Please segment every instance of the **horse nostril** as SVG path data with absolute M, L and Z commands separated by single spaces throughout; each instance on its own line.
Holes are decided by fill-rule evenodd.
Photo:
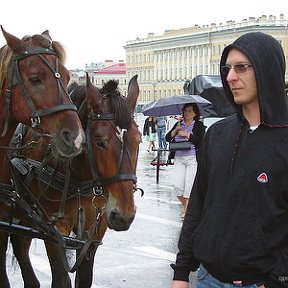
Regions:
M 71 140 L 71 135 L 69 131 L 65 129 L 63 129 L 62 132 L 63 140 L 67 146 L 68 146 L 72 147 L 73 143 L 72 138 Z
M 111 217 L 114 219 L 118 217 L 119 217 L 119 210 L 115 208 L 111 211 Z

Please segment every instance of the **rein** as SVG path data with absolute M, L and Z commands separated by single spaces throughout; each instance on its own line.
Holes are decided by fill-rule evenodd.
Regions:
M 46 109 L 37 110 L 27 89 L 22 79 L 19 69 L 19 61 L 30 56 L 35 55 L 39 56 L 42 61 L 47 65 L 54 75 L 57 82 L 58 91 L 58 95 L 60 95 L 59 92 L 61 88 L 70 99 L 63 85 L 62 81 L 60 81 L 61 76 L 58 70 L 59 66 L 59 62 L 54 51 L 46 48 L 32 48 L 32 49 L 19 53 L 14 53 L 12 57 L 12 62 L 8 72 L 8 85 L 5 91 L 5 101 L 6 105 L 5 110 L 5 121 L 3 130 L 1 135 L 3 138 L 6 134 L 8 129 L 10 107 L 12 95 L 12 88 L 18 84 L 20 87 L 24 96 L 24 98 L 30 110 L 31 116 L 31 126 L 34 128 L 40 125 L 41 120 L 40 117 L 52 114 L 61 111 L 67 110 L 71 110 L 78 111 L 75 105 L 71 103 L 69 104 L 59 104 L 58 106 L 45 108 Z M 54 55 L 56 59 L 55 62 L 55 71 L 50 64 L 41 54 L 48 55 Z

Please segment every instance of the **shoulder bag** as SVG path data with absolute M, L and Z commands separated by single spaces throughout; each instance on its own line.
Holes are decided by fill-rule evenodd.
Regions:
M 189 141 L 182 141 L 178 142 L 170 142 L 169 145 L 169 150 L 171 151 L 186 150 L 190 150 L 192 147 L 192 143 Z

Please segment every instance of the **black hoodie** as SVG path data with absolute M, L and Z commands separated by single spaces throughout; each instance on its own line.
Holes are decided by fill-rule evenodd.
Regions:
M 235 104 L 226 79 L 222 76 L 223 87 L 230 102 L 235 106 L 237 113 L 217 122 L 208 129 L 201 146 L 198 169 L 180 237 L 176 264 L 171 266 L 174 270 L 174 279 L 188 281 L 189 271 L 195 271 L 201 262 L 212 276 L 223 282 L 242 281 L 242 285 L 265 282 L 265 287 L 270 288 L 288 287 L 288 106 L 285 91 L 285 58 L 281 46 L 277 40 L 260 32 L 254 32 L 243 35 L 232 44 L 226 47 L 223 52 L 220 66 L 225 65 L 228 53 L 231 48 L 236 48 L 246 55 L 253 66 L 256 78 L 261 122 L 260 126 L 251 134 L 248 123 L 242 115 L 241 106 Z

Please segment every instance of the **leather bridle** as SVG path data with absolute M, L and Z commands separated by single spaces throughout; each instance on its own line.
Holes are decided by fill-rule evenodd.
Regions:
M 126 151 L 131 163 L 131 154 L 128 147 L 127 142 L 127 138 L 126 134 L 128 129 L 121 129 L 115 125 L 115 119 L 113 114 L 100 114 L 93 112 L 91 112 L 88 118 L 88 121 L 86 129 L 87 145 L 87 150 L 89 162 L 90 167 L 92 176 L 91 187 L 99 192 L 96 194 L 103 193 L 103 186 L 109 185 L 117 182 L 122 181 L 132 180 L 135 185 L 137 181 L 136 173 L 122 173 L 121 168 L 123 160 L 123 156 Z M 121 143 L 120 157 L 118 163 L 118 172 L 113 176 L 105 178 L 100 178 L 93 155 L 92 138 L 92 121 L 109 121 L 113 128 L 114 128 Z
M 5 100 L 6 104 L 5 115 L 5 122 L 4 127 L 2 133 L 2 138 L 6 134 L 8 127 L 9 120 L 10 106 L 12 95 L 12 88 L 18 84 L 20 87 L 24 96 L 24 98 L 29 108 L 31 115 L 31 127 L 35 128 L 40 125 L 41 117 L 65 110 L 70 110 L 77 111 L 77 107 L 73 104 L 60 79 L 61 76 L 58 70 L 59 66 L 59 61 L 54 51 L 47 48 L 34 48 L 18 53 L 14 53 L 12 57 L 12 62 L 9 70 L 7 79 L 8 83 L 5 93 Z M 54 75 L 57 82 L 58 92 L 58 97 L 60 94 L 60 89 L 62 89 L 67 96 L 71 103 L 67 104 L 60 104 L 56 106 L 50 107 L 43 109 L 37 110 L 27 89 L 22 79 L 19 69 L 19 61 L 33 55 L 37 55 L 47 65 Z M 56 60 L 55 61 L 55 70 L 49 63 L 42 55 L 54 55 Z

